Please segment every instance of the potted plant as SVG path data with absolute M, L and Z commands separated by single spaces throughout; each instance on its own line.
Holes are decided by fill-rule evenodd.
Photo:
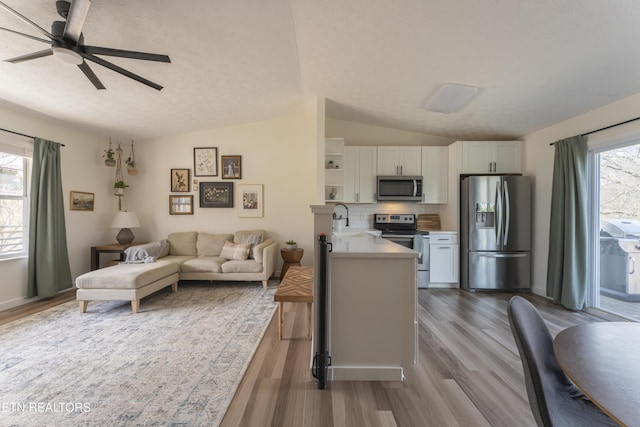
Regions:
M 110 167 L 114 167 L 116 165 L 115 154 L 114 150 L 110 147 L 109 148 L 109 149 L 104 150 L 105 164 L 106 165 Z
M 125 182 L 121 180 L 122 181 L 117 181 L 114 183 L 115 195 L 116 195 L 120 196 L 124 194 L 124 189 L 128 187 L 130 187 Z
M 287 251 L 288 250 L 293 250 L 297 249 L 297 244 L 295 240 L 289 240 L 285 242 Z
M 128 157 L 125 161 L 125 162 L 127 166 L 127 173 L 130 175 L 137 175 L 138 171 L 136 166 L 136 162 L 134 158 L 130 157 Z

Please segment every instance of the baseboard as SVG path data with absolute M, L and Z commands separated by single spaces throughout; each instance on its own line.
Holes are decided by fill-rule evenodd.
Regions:
M 353 381 L 403 381 L 404 379 L 403 368 L 394 366 L 330 366 L 328 369 L 328 379 L 332 381 L 344 380 Z
M 30 298 L 25 296 L 7 301 L 0 303 L 0 312 L 8 310 L 27 304 L 36 302 L 41 300 L 45 298 L 40 297 L 36 297 Z M 76 288 L 72 287 L 59 291 L 57 295 L 63 294 L 67 292 L 75 292 Z
M 35 299 L 30 299 L 26 297 L 22 297 L 11 300 L 0 303 L 0 311 L 8 310 L 25 304 L 38 299 L 34 298 Z

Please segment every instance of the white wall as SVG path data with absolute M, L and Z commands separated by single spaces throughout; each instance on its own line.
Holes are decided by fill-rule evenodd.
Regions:
M 546 295 L 546 282 L 549 236 L 549 223 L 554 153 L 554 147 L 548 144 L 561 139 L 588 132 L 640 116 L 640 95 L 635 95 L 546 128 L 528 135 L 522 138 L 525 142 L 525 174 L 534 176 L 533 237 L 533 292 L 542 295 Z
M 136 237 L 145 240 L 158 240 L 175 231 L 198 231 L 216 233 L 232 233 L 238 230 L 251 229 L 265 229 L 272 238 L 284 246 L 284 241 L 294 239 L 305 252 L 302 264 L 312 264 L 315 241 L 313 231 L 313 217 L 309 206 L 315 202 L 317 182 L 316 141 L 316 117 L 313 111 L 304 111 L 297 115 L 236 126 L 165 137 L 144 141 L 140 157 L 136 151 L 136 157 L 144 167 L 139 176 L 140 180 L 127 193 L 127 207 L 138 214 L 142 227 L 134 230 Z M 198 192 L 192 190 L 189 194 L 194 196 L 194 215 L 169 215 L 170 173 L 171 168 L 187 168 L 191 170 L 191 181 L 195 178 L 202 182 L 230 182 L 234 184 L 234 208 L 200 208 Z M 193 177 L 193 147 L 218 147 L 218 155 L 241 155 L 242 180 L 222 180 L 221 177 Z M 238 184 L 263 184 L 264 218 L 238 218 Z
M 369 145 L 376 146 L 380 145 L 397 146 L 445 146 L 449 145 L 455 141 L 454 139 L 433 135 L 390 128 L 336 119 L 326 117 L 325 132 L 327 138 L 345 138 L 345 145 L 365 146 Z
M 90 269 L 90 247 L 98 242 L 111 241 L 109 226 L 112 218 L 112 212 L 115 212 L 114 197 L 110 196 L 114 170 L 103 165 L 102 152 L 107 146 L 107 138 L 93 136 L 89 132 L 76 130 L 72 127 L 41 116 L 37 117 L 26 113 L 0 106 L 0 127 L 18 132 L 51 140 L 65 144 L 62 149 L 62 176 L 68 246 L 72 276 L 74 277 Z M 24 303 L 27 295 L 27 258 L 0 261 L 0 309 L 5 309 Z M 96 201 L 94 212 L 69 211 L 70 190 L 95 193 Z M 0 139 L 6 133 L 0 131 Z

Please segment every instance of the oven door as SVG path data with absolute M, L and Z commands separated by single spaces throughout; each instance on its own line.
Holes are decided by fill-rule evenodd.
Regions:
M 410 249 L 414 249 L 414 235 L 383 234 L 382 233 L 381 237 L 390 241 L 397 244 L 401 245 Z M 425 250 L 428 251 L 428 237 L 426 241 L 423 245 L 422 251 L 420 252 L 418 260 L 418 270 L 424 270 L 428 269 L 428 256 L 429 255 L 425 256 Z
M 381 237 L 390 241 L 397 244 L 401 245 L 410 249 L 413 249 L 413 235 L 408 235 L 386 234 L 382 233 Z
M 421 253 L 419 255 L 417 267 L 417 272 L 418 288 L 428 288 L 429 279 L 429 236 L 423 236 L 423 245 Z M 406 247 L 410 249 L 414 249 L 414 235 L 402 235 L 386 234 L 382 233 L 381 237 L 395 243 Z

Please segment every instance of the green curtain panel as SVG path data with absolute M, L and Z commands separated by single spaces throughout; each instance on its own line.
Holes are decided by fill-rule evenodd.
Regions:
M 69 263 L 66 235 L 64 204 L 61 176 L 60 144 L 35 137 L 34 142 L 33 163 L 31 181 L 29 231 L 28 286 L 28 297 L 48 297 L 53 296 L 63 289 L 70 288 L 73 284 Z
M 587 157 L 586 137 L 580 135 L 555 142 L 555 154 L 552 191 L 547 280 L 547 295 L 570 310 L 581 310 L 585 302 L 587 287 L 587 270 L 588 252 L 587 243 L 588 231 L 586 167 Z

